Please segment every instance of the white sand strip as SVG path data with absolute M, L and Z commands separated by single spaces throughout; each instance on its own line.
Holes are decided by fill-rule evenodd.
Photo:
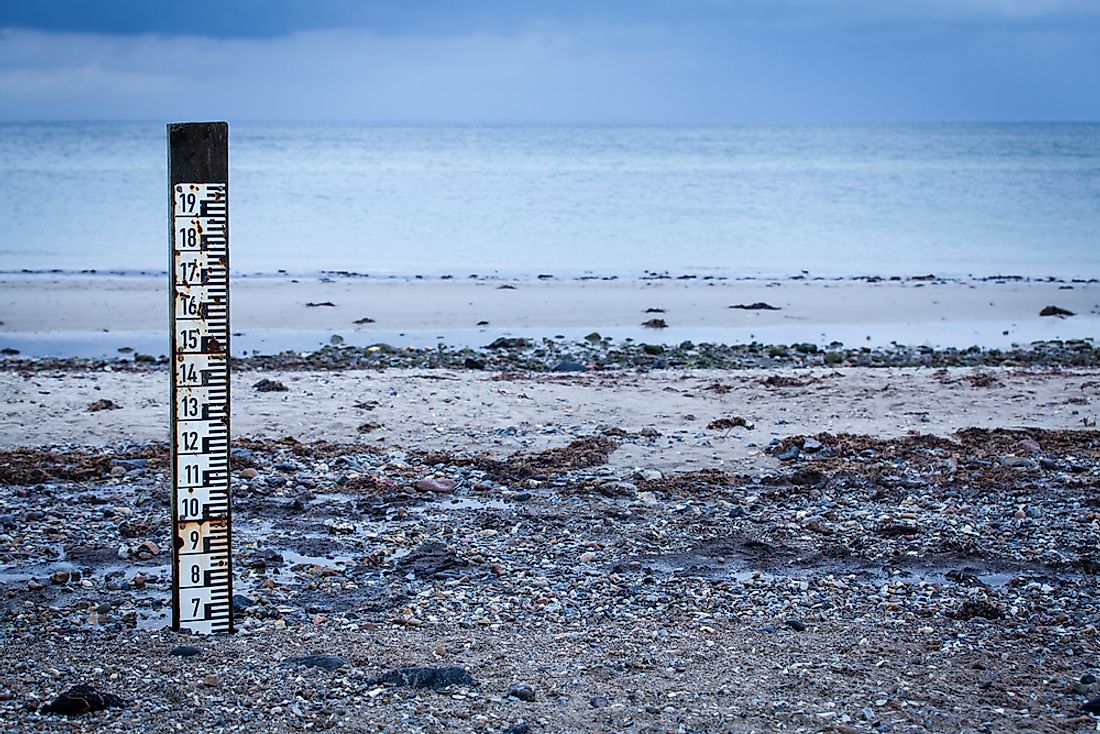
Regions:
M 572 435 L 594 434 L 601 426 L 618 427 L 634 434 L 649 426 L 661 435 L 625 444 L 612 457 L 612 465 L 684 470 L 707 467 L 757 471 L 775 460 L 760 453 L 773 437 L 829 431 L 898 436 L 910 431 L 948 435 L 963 427 L 1011 427 L 1080 428 L 1100 413 L 1100 370 L 1065 371 L 985 370 L 852 369 L 835 370 L 670 371 L 576 375 L 538 375 L 528 379 L 502 380 L 489 373 L 410 370 L 347 372 L 238 373 L 234 378 L 233 434 L 366 443 L 382 446 L 478 452 L 486 449 L 498 455 L 565 445 Z M 126 441 L 165 440 L 168 432 L 167 373 L 37 373 L 24 376 L 0 372 L 0 447 L 64 444 L 115 445 Z M 755 422 L 755 429 L 707 430 L 710 420 L 739 415 Z M 265 376 L 283 381 L 289 392 L 258 393 L 251 386 Z M 775 373 L 809 383 L 800 387 L 767 387 L 761 380 Z M 88 403 L 105 397 L 122 408 L 88 413 Z M 357 428 L 368 422 L 380 427 L 362 435 Z M 706 389 L 716 382 L 731 389 Z M 973 382 L 976 373 L 993 379 Z
M 447 343 L 481 344 L 503 334 L 539 337 L 561 334 L 574 338 L 594 330 L 618 340 L 629 337 L 674 344 L 683 339 L 729 343 L 752 341 L 775 343 L 842 341 L 849 346 L 876 346 L 893 342 L 942 346 L 1005 346 L 1042 339 L 1086 338 L 1100 333 L 1100 284 L 1008 283 L 809 281 L 649 281 L 524 282 L 504 285 L 495 281 L 406 281 L 338 278 L 332 281 L 240 277 L 232 285 L 232 328 L 268 351 L 278 351 L 280 333 L 291 348 L 302 349 L 340 333 L 350 345 L 387 341 L 396 345 L 433 343 L 437 336 L 451 337 Z M 25 353 L 34 354 L 33 337 L 101 335 L 135 348 L 165 332 L 167 320 L 166 283 L 160 278 L 140 277 L 20 275 L 0 277 L 0 341 L 24 339 Z M 1070 318 L 1039 317 L 1041 308 L 1054 304 L 1077 314 Z M 764 302 L 780 310 L 740 310 L 729 306 Z M 642 329 L 641 323 L 653 318 L 665 319 L 669 329 Z M 355 324 L 366 317 L 374 323 Z

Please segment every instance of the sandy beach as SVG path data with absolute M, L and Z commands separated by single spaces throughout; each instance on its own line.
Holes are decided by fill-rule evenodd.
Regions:
M 461 346 L 482 346 L 501 336 L 580 338 L 594 331 L 617 342 L 627 339 L 668 344 L 694 342 L 788 344 L 798 342 L 881 347 L 894 343 L 940 347 L 1006 347 L 1041 340 L 1091 338 L 1100 332 L 1100 283 L 916 280 L 911 278 L 870 283 L 862 280 L 725 281 L 721 280 L 575 281 L 500 281 L 491 279 L 401 280 L 338 276 L 303 279 L 264 276 L 233 279 L 234 353 L 244 354 L 317 349 L 336 335 L 349 345 L 433 346 L 438 343 Z M 0 276 L 0 345 L 31 355 L 72 356 L 110 356 L 124 347 L 156 356 L 166 352 L 167 299 L 165 278 L 35 274 Z M 1039 317 L 1042 308 L 1053 305 L 1073 312 L 1072 318 Z M 654 318 L 664 320 L 664 328 L 642 327 Z M 773 308 L 730 308 L 763 304 Z
M 1095 427 L 1100 390 L 1095 284 L 1016 282 L 397 281 L 242 278 L 234 284 L 234 330 L 257 346 L 285 348 L 296 333 L 313 335 L 294 352 L 237 359 L 232 378 L 235 635 L 194 639 L 169 631 L 168 369 L 153 350 L 163 339 L 163 294 L 155 279 L 32 275 L 3 279 L 0 374 L 0 639 L 10 657 L 0 676 L 0 722 L 13 731 L 71 731 L 72 724 L 42 707 L 76 683 L 122 697 L 122 707 L 88 715 L 89 726 L 112 731 L 154 730 L 170 724 L 206 731 L 394 731 L 427 732 L 1087 731 L 1096 720 L 1083 705 L 1097 695 L 1100 443 Z M 1075 313 L 1063 318 L 1038 316 L 1050 304 Z M 412 667 L 432 671 L 407 686 Z M 764 303 L 777 310 L 729 308 Z

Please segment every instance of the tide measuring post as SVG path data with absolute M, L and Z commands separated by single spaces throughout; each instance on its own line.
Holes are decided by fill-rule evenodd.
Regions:
M 169 283 L 172 379 L 170 411 L 172 460 L 173 590 L 173 630 L 204 634 L 232 631 L 231 515 L 229 473 L 229 338 L 228 125 L 223 122 L 169 124 L 168 133 L 170 257 Z

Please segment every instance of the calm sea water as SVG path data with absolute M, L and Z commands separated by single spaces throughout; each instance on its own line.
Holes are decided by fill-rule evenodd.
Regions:
M 930 272 L 942 275 L 1100 276 L 1100 124 L 913 125 L 806 127 L 522 127 L 232 124 L 231 129 L 232 262 L 235 270 L 246 272 L 349 270 L 374 274 L 596 274 L 632 277 L 651 271 L 732 275 L 908 275 Z M 35 269 L 163 270 L 167 261 L 164 126 L 153 123 L 0 124 L 0 270 Z

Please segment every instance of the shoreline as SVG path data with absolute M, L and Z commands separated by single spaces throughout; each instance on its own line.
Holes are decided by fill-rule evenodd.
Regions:
M 251 271 L 231 270 L 231 279 L 336 279 L 414 282 L 419 281 L 482 281 L 520 283 L 550 280 L 560 282 L 611 281 L 638 283 L 650 281 L 783 282 L 814 282 L 919 283 L 932 284 L 955 283 L 1034 283 L 1089 284 L 1100 283 L 1100 276 L 1088 277 L 1046 274 L 995 273 L 983 275 L 954 273 L 945 274 L 925 273 L 907 273 L 821 274 L 805 270 L 768 273 L 727 274 L 723 272 L 689 271 L 678 272 L 646 270 L 632 275 L 588 270 L 550 272 L 536 271 L 512 272 L 497 270 L 489 272 L 461 274 L 448 271 L 377 271 L 371 272 L 340 269 L 325 269 L 294 271 L 280 268 L 268 271 Z M 72 269 L 56 268 L 13 268 L 0 270 L 0 279 L 20 277 L 167 278 L 167 270 L 101 268 Z
M 647 343 L 671 346 L 685 342 L 719 344 L 813 344 L 821 349 L 840 342 L 846 349 L 910 347 L 1004 349 L 1032 343 L 1090 339 L 1100 332 L 1100 284 L 1012 280 L 961 282 L 918 278 L 906 281 L 736 280 L 564 281 L 550 278 L 532 281 L 464 280 L 387 280 L 348 277 L 303 279 L 280 276 L 236 279 L 233 284 L 233 349 L 236 356 L 314 351 L 332 343 L 361 347 L 384 343 L 397 348 L 483 348 L 500 338 L 578 342 L 594 332 L 616 344 Z M 109 358 L 126 349 L 156 357 L 166 353 L 167 291 L 163 278 L 74 275 L 0 275 L 0 349 L 17 350 L 23 356 Z M 1048 305 L 1073 312 L 1069 318 L 1039 316 Z

